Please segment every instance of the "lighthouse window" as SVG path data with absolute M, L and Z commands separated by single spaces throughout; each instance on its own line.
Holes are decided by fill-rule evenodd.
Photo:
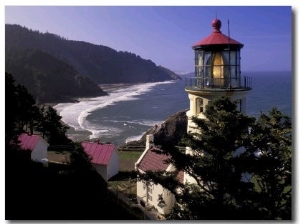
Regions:
M 204 111 L 204 105 L 203 98 L 198 98 L 198 103 L 197 101 L 199 113 L 203 113 Z

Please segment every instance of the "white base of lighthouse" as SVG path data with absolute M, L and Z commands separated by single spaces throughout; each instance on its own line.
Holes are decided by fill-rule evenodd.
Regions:
M 199 131 L 197 125 L 192 122 L 192 118 L 195 117 L 202 119 L 206 119 L 204 113 L 206 109 L 206 107 L 209 102 L 217 97 L 226 96 L 226 97 L 230 97 L 232 101 L 237 101 L 237 109 L 244 114 L 246 114 L 246 99 L 248 92 L 249 91 L 217 91 L 219 92 L 211 91 L 199 91 L 197 92 L 189 93 L 188 96 L 190 100 L 190 108 L 186 113 L 188 119 L 187 132 L 188 133 L 198 132 Z

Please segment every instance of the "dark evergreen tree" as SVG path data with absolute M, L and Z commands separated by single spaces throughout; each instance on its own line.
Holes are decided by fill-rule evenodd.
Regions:
M 17 108 L 17 103 L 16 103 L 18 100 L 17 95 L 16 84 L 14 79 L 12 75 L 6 72 L 5 73 L 5 137 L 6 147 L 13 138 L 15 136 L 17 136 L 16 130 L 17 120 L 17 116 L 18 112 Z
M 36 115 L 36 125 L 35 127 L 36 131 L 40 132 L 43 138 L 45 139 L 45 129 L 46 123 L 44 118 L 45 114 L 45 107 L 44 105 L 40 105 L 39 108 L 39 113 L 37 117 Z
M 42 128 L 43 132 L 43 136 L 44 134 L 47 138 L 50 145 L 59 145 L 68 144 L 72 142 L 67 138 L 66 133 L 69 127 L 66 125 L 62 123 L 61 118 L 62 118 L 53 107 L 49 106 L 48 106 L 46 110 L 42 109 L 44 113 L 43 118 L 43 120 L 39 127 L 40 131 Z
M 35 111 L 36 113 L 35 105 L 35 101 L 32 96 L 23 85 L 18 85 L 16 86 L 17 90 L 17 95 L 18 99 L 17 101 L 18 115 L 17 113 L 18 126 L 19 130 L 26 130 L 28 125 L 30 124 L 33 118 L 34 114 Z
M 173 157 L 169 161 L 179 170 L 184 171 L 195 179 L 195 184 L 190 184 L 186 183 L 182 184 L 177 183 L 173 175 L 160 175 L 158 176 L 154 173 L 150 173 L 144 178 L 149 178 L 156 182 L 158 182 L 174 193 L 177 202 L 169 218 L 174 219 L 211 219 L 215 220 L 238 219 L 247 219 L 254 218 L 252 209 L 247 210 L 245 206 L 245 202 L 251 193 L 254 185 L 242 179 L 245 171 L 242 160 L 244 159 L 241 155 L 244 145 L 247 140 L 249 132 L 249 128 L 255 119 L 244 115 L 238 111 L 235 103 L 228 98 L 222 97 L 210 102 L 207 106 L 205 113 L 206 119 L 193 118 L 193 122 L 197 125 L 198 129 L 194 132 L 189 134 L 187 138 L 183 140 L 184 146 L 190 147 L 192 154 L 190 155 L 175 147 L 167 143 L 163 144 L 162 149 Z
M 68 166 L 66 170 L 60 174 L 60 179 L 65 190 L 65 193 L 61 196 L 64 198 L 64 202 L 58 207 L 65 212 L 60 214 L 60 218 L 64 219 L 87 220 L 95 220 L 102 218 L 109 217 L 108 212 L 108 204 L 113 200 L 108 197 L 107 184 L 105 180 L 100 176 L 94 168 L 91 163 L 91 158 L 84 151 L 80 143 L 75 143 L 71 145 L 73 148 Z M 93 202 L 97 199 L 96 206 Z
M 19 150 L 18 139 L 19 134 L 23 132 L 22 126 L 24 126 L 28 121 L 27 111 L 23 111 L 24 108 L 29 109 L 33 105 L 31 96 L 26 91 L 21 85 L 17 85 L 13 77 L 10 73 L 5 72 L 5 175 L 5 182 L 6 192 L 5 190 L 6 215 L 11 215 L 15 209 L 19 208 L 21 197 L 17 197 L 23 193 L 20 190 L 20 186 L 25 190 L 26 186 L 19 184 L 24 183 L 22 178 L 24 177 L 26 172 L 31 164 L 31 156 L 29 151 Z M 22 100 L 24 100 L 24 105 L 22 101 Z
M 80 143 L 74 143 L 74 150 L 72 150 L 72 152 L 70 156 L 70 167 L 72 171 L 72 172 L 79 173 L 83 173 L 81 172 L 87 173 L 91 171 L 94 171 L 94 169 L 91 163 L 91 157 L 87 154 L 84 151 Z
M 22 133 L 20 132 L 29 131 L 33 134 L 33 131 L 36 125 L 36 119 L 39 115 L 39 109 L 34 100 L 32 96 L 23 85 L 17 84 L 16 83 L 12 75 L 6 72 L 6 84 L 5 82 L 6 88 L 6 119 L 7 123 L 6 128 L 6 133 L 11 132 L 14 128 L 15 132 Z
M 251 165 L 249 171 L 253 177 L 258 194 L 257 200 L 255 200 L 260 210 L 264 215 L 264 219 L 291 219 L 292 183 L 292 125 L 290 117 L 280 112 L 277 108 L 273 108 L 268 115 L 261 113 L 255 124 L 251 129 L 250 141 L 250 145 L 247 150 L 248 158 L 253 158 L 249 161 Z
M 34 131 L 42 132 L 43 137 L 46 137 L 50 145 L 57 144 L 69 144 L 71 141 L 67 138 L 66 133 L 68 126 L 64 125 L 61 120 L 61 116 L 59 116 L 54 108 L 50 106 L 44 107 L 45 106 L 40 107 L 36 105 L 35 101 L 32 96 L 23 85 L 17 84 L 14 79 L 12 75 L 6 72 L 6 90 L 5 94 L 6 98 L 6 105 L 5 109 L 6 121 L 6 138 L 8 142 L 12 140 L 12 137 L 17 138 L 18 134 L 26 131 L 31 133 L 32 135 Z
M 207 106 L 205 113 L 206 119 L 193 118 L 193 122 L 197 125 L 197 129 L 181 142 L 191 149 L 192 155 L 186 154 L 181 149 L 166 142 L 162 144 L 163 152 L 171 155 L 171 159 L 165 161 L 172 163 L 178 170 L 182 170 L 195 179 L 195 183 L 179 183 L 176 178 L 177 172 L 148 172 L 139 176 L 143 180 L 161 184 L 175 195 L 176 201 L 172 211 L 168 216 L 169 219 L 177 219 L 242 220 L 256 219 L 258 220 L 291 219 L 291 209 L 292 193 L 291 181 L 292 177 L 291 166 L 291 146 L 292 138 L 290 117 L 283 114 L 275 108 L 270 111 L 269 115 L 261 114 L 258 119 L 245 116 L 236 110 L 236 104 L 228 98 L 222 97 L 211 101 Z

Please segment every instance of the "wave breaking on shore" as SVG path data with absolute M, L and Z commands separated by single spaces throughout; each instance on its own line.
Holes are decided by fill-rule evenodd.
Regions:
M 54 106 L 57 111 L 62 117 L 62 121 L 71 127 L 72 127 L 73 131 L 80 133 L 80 132 L 85 131 L 92 133 L 89 137 L 90 139 L 99 137 L 100 136 L 115 134 L 117 135 L 121 132 L 118 128 L 105 126 L 101 126 L 98 124 L 87 121 L 88 116 L 92 114 L 93 112 L 124 101 L 131 101 L 138 100 L 140 95 L 151 91 L 153 87 L 162 84 L 167 84 L 175 82 L 173 81 L 166 81 L 164 82 L 147 83 L 130 85 L 131 84 L 119 84 L 101 85 L 104 91 L 108 92 L 109 95 L 105 96 L 98 97 L 92 98 L 82 98 L 77 100 L 80 102 L 72 103 L 60 103 Z M 131 121 L 124 121 L 124 125 L 129 125 L 131 128 L 130 123 L 135 123 L 150 126 L 161 121 L 141 120 L 133 120 Z M 142 134 L 138 133 L 134 136 L 130 137 L 130 139 L 136 138 Z

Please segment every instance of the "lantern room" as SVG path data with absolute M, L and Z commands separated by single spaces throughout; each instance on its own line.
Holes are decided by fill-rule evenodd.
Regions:
M 198 90 L 221 90 L 223 89 L 230 90 L 238 89 L 251 90 L 251 81 L 248 77 L 241 78 L 241 66 L 240 59 L 241 61 L 240 50 L 245 45 L 223 34 L 220 29 L 222 24 L 220 20 L 216 18 L 212 23 L 213 31 L 210 35 L 193 45 L 192 48 L 195 54 L 195 76 L 186 81 L 186 90 Z

